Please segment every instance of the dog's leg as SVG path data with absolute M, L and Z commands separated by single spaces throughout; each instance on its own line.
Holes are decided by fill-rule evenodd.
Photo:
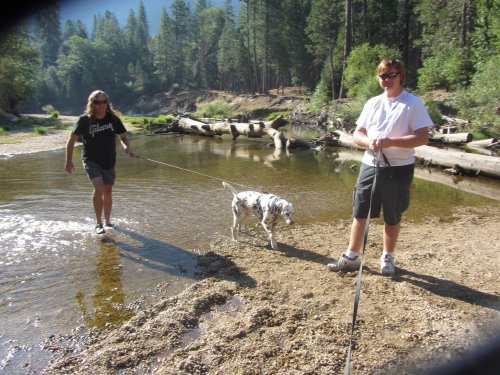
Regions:
M 240 225 L 241 217 L 239 212 L 237 208 L 233 206 L 233 224 L 231 229 L 232 237 L 234 241 L 238 241 L 238 236 L 240 229 Z
M 269 238 L 271 248 L 277 251 L 278 247 L 278 246 L 277 242 L 274 237 L 274 225 L 275 221 L 274 220 L 270 218 L 269 213 L 265 212 L 261 223 Z

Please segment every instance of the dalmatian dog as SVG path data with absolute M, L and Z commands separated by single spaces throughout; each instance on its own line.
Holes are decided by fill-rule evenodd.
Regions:
M 253 191 L 249 191 L 237 192 L 233 186 L 226 182 L 223 182 L 223 186 L 227 188 L 233 193 L 232 208 L 233 214 L 232 237 L 234 241 L 238 241 L 238 233 L 240 229 L 240 222 L 245 218 L 251 216 L 259 217 L 261 223 L 269 238 L 271 248 L 277 250 L 278 246 L 274 236 L 274 227 L 279 216 L 283 216 L 286 224 L 290 225 L 294 223 L 293 216 L 293 205 L 285 200 L 275 195 L 266 193 L 261 193 Z

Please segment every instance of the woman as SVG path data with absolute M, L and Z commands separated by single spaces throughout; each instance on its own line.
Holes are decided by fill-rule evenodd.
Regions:
M 127 155 L 135 156 L 130 147 L 125 128 L 122 122 L 111 107 L 108 96 L 104 91 L 96 90 L 90 94 L 84 116 L 80 116 L 71 133 L 66 148 L 66 161 L 65 168 L 68 173 L 72 173 L 75 169 L 72 160 L 75 142 L 81 137 L 83 144 L 82 160 L 86 172 L 93 185 L 93 207 L 95 212 L 96 222 L 95 230 L 97 234 L 105 234 L 102 218 L 104 212 L 105 227 L 109 229 L 113 228 L 110 218 L 112 207 L 112 187 L 115 181 L 116 145 L 116 135 L 118 136 Z
M 353 195 L 353 219 L 348 249 L 338 259 L 327 265 L 330 271 L 355 270 L 360 266 L 359 253 L 363 245 L 364 232 L 369 210 L 371 209 L 370 217 L 379 217 L 383 206 L 384 223 L 383 234 L 383 252 L 380 260 L 381 274 L 390 276 L 395 274 L 394 253 L 400 230 L 400 222 L 402 214 L 409 206 L 409 194 L 414 172 L 415 154 L 414 148 L 428 143 L 428 130 L 433 124 L 425 106 L 419 98 L 403 89 L 405 71 L 403 63 L 399 60 L 386 58 L 381 61 L 377 70 L 379 84 L 384 91 L 381 95 L 372 98 L 366 103 L 360 116 L 357 121 L 353 139 L 356 144 L 365 148 L 360 171 Z M 377 171 L 375 191 L 372 198 L 371 193 Z

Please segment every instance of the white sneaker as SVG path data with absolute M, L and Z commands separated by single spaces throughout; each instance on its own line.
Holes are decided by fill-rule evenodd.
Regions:
M 106 223 L 104 226 L 105 229 L 107 229 L 113 230 L 117 227 L 114 224 L 110 223 Z
M 102 224 L 96 224 L 95 229 L 96 234 L 104 234 L 105 232 L 105 231 Z
M 390 254 L 386 254 L 386 255 L 381 257 L 380 262 L 381 260 L 381 271 L 382 275 L 392 276 L 395 272 L 394 260 L 394 256 Z
M 349 258 L 346 254 L 342 254 L 342 255 L 339 259 L 332 262 L 327 265 L 328 270 L 335 272 L 342 271 L 340 270 L 347 271 L 354 271 L 358 269 L 360 265 L 361 262 L 359 256 L 357 256 L 354 258 Z

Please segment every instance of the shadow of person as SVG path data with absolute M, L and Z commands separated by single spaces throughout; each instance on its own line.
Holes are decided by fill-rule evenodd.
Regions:
M 118 247 L 124 251 L 120 252 L 120 257 L 141 265 L 141 266 L 156 270 L 175 276 L 180 276 L 187 278 L 194 279 L 199 254 L 193 251 L 188 251 L 165 242 L 144 236 L 138 233 L 118 226 L 114 231 L 122 234 L 133 240 L 134 243 L 130 243 L 117 239 L 113 239 Z
M 308 261 L 319 263 L 325 265 L 331 262 L 332 258 L 317 253 L 313 251 L 298 248 L 282 243 L 278 243 L 278 251 L 283 252 L 286 256 Z
M 101 330 L 105 328 L 106 324 L 118 325 L 130 319 L 134 314 L 132 310 L 125 307 L 125 295 L 121 279 L 121 267 L 119 261 L 119 251 L 113 241 L 103 241 L 99 243 L 99 252 L 97 255 L 97 281 L 96 288 L 91 297 L 92 304 L 92 308 L 87 308 L 83 291 L 78 291 L 76 295 L 77 304 L 82 312 L 84 323 L 88 328 L 97 328 Z
M 199 257 L 199 270 L 196 274 L 201 278 L 214 277 L 218 279 L 232 281 L 242 286 L 253 288 L 257 285 L 256 280 L 245 273 L 231 260 L 227 257 L 223 256 L 212 251 L 210 251 Z
M 495 310 L 500 312 L 500 297 L 496 295 L 478 291 L 464 285 L 459 284 L 452 281 L 438 278 L 433 276 L 418 274 L 414 272 L 397 267 L 396 274 L 393 278 L 394 280 L 399 282 L 404 281 L 440 296 L 449 298 L 453 298 L 457 300 L 477 305 Z
M 140 264 L 143 266 L 173 275 L 198 280 L 208 277 L 212 277 L 236 282 L 249 287 L 255 286 L 257 282 L 240 270 L 240 268 L 230 259 L 210 251 L 204 254 L 192 251 L 185 250 L 167 243 L 149 238 L 135 232 L 122 228 L 117 228 L 114 230 L 127 236 L 138 243 L 136 246 L 122 241 L 116 241 L 117 246 L 129 253 L 120 252 L 121 257 Z

